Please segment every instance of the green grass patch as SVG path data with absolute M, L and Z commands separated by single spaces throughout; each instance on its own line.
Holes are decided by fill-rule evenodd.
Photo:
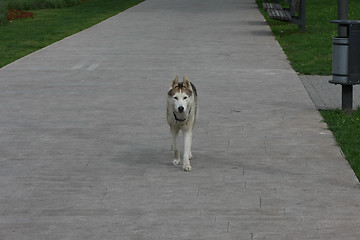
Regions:
M 300 74 L 317 75 L 331 75 L 332 61 L 332 37 L 337 36 L 337 25 L 329 22 L 332 20 L 337 20 L 337 0 L 326 0 L 306 1 L 306 8 L 305 12 L 306 16 L 306 32 L 300 32 L 296 24 L 269 19 L 267 13 L 263 10 L 262 3 L 265 0 L 256 0 L 260 10 L 266 19 L 272 30 L 277 40 L 286 54 L 294 70 Z M 360 19 L 360 1 L 356 0 L 349 0 L 349 19 L 357 20 Z
M 15 20 L 4 26 L 0 26 L 0 68 L 22 57 L 62 39 L 94 25 L 118 13 L 143 1 L 144 0 L 89 0 L 73 7 L 54 9 L 47 9 L 33 10 L 34 18 Z
M 66 7 L 70 7 L 80 3 L 80 2 L 84 0 L 1 0 L 7 5 L 7 9 L 27 10 L 34 9 L 57 8 Z
M 356 109 L 358 110 L 348 114 L 340 110 L 328 111 L 319 111 L 327 124 L 329 128 L 333 133 L 336 140 L 343 152 L 350 165 L 354 171 L 359 180 L 360 178 L 360 108 Z
M 7 4 L 5 2 L 1 1 L 0 2 L 0 26 L 5 24 L 5 23 L 7 20 L 6 15 L 7 17 Z

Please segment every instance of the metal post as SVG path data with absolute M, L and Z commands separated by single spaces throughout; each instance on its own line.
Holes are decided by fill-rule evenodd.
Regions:
M 352 110 L 353 106 L 353 86 L 351 85 L 342 85 L 342 109 L 345 110 Z M 347 20 L 348 18 L 348 0 L 338 0 L 338 19 L 341 20 Z M 341 37 L 348 37 L 347 27 L 343 26 L 342 27 L 340 23 L 338 26 L 338 36 Z
M 353 85 L 342 85 L 342 108 L 344 111 L 348 111 L 353 109 Z
M 348 0 L 338 0 L 338 20 L 348 20 Z M 340 23 L 338 26 L 338 36 L 341 37 L 347 37 L 348 35 L 347 31 L 347 27 L 343 26 L 340 26 Z

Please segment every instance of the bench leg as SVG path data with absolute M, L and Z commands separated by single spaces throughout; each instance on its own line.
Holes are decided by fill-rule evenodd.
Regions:
M 301 32 L 305 32 L 305 21 L 302 22 L 298 25 Z
M 300 30 L 303 32 L 305 32 L 305 0 L 300 0 L 300 5 L 299 18 L 301 21 L 300 25 L 299 26 Z

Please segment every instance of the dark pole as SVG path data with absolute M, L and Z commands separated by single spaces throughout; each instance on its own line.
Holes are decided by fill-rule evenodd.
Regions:
M 351 111 L 353 107 L 353 86 L 351 85 L 342 85 L 342 109 L 347 111 L 349 110 Z M 347 20 L 348 18 L 348 0 L 338 0 L 338 19 L 341 20 Z M 338 36 L 341 37 L 348 37 L 347 27 L 341 26 L 339 23 L 338 28 Z
M 338 19 L 341 20 L 348 20 L 348 0 L 338 0 Z M 347 27 L 343 26 L 339 26 L 341 25 L 339 23 L 338 32 L 339 37 L 347 37 Z

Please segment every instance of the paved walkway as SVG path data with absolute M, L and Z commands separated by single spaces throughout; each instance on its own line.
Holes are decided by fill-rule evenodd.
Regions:
M 259 239 L 331 239 L 354 240 L 360 237 L 360 189 L 356 178 L 327 129 L 297 75 L 292 69 L 252 0 L 180 0 L 174 1 L 148 0 L 102 23 L 39 51 L 1 69 L 0 76 L 0 240 L 77 239 L 132 239 L 205 239 L 209 240 L 244 239 L 252 240 Z M 188 76 L 197 85 L 199 96 L 199 116 L 194 137 L 192 172 L 186 173 L 171 164 L 170 137 L 165 117 L 165 104 L 168 87 L 175 74 Z
M 329 84 L 329 80 L 332 79 L 332 76 L 320 76 L 300 75 L 300 79 L 308 92 L 316 107 L 323 110 L 332 109 L 341 109 L 342 99 L 341 101 L 342 89 L 341 85 Z M 353 85 L 353 109 L 357 109 L 357 107 L 360 107 L 360 85 Z

